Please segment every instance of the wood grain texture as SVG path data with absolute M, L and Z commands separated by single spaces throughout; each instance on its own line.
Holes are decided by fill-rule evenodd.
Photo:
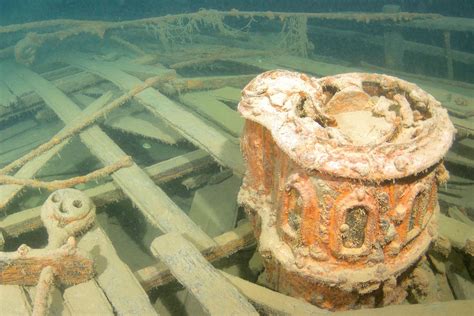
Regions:
M 154 240 L 151 246 L 152 253 L 165 263 L 179 282 L 185 286 L 196 298 L 201 304 L 204 310 L 213 315 L 258 315 L 256 311 L 253 307 L 235 287 L 231 284 L 209 263 L 205 259 L 195 247 L 178 233 L 171 233 L 159 237 Z
M 187 234 L 194 242 L 204 246 L 209 246 L 213 244 L 212 239 L 202 232 L 162 190 L 156 186 L 147 174 L 135 164 L 130 167 L 121 169 L 112 175 L 114 180 L 150 222 L 164 232 L 179 232 Z M 29 84 L 43 99 L 48 106 L 66 123 L 72 121 L 81 114 L 80 108 L 75 104 L 62 92 L 49 82 L 37 74 L 20 65 L 11 65 L 11 70 Z M 112 164 L 126 156 L 125 152 L 97 126 L 93 126 L 80 133 L 81 141 L 90 149 L 91 153 L 95 156 L 105 165 Z

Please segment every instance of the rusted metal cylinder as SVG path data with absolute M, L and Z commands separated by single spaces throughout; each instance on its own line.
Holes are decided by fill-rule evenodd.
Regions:
M 260 74 L 244 88 L 238 109 L 246 120 L 241 146 L 248 167 L 239 195 L 239 203 L 244 206 L 252 221 L 264 262 L 267 285 L 280 292 L 304 299 L 316 305 L 333 310 L 378 306 L 401 302 L 406 296 L 405 280 L 411 269 L 424 254 L 437 232 L 437 186 L 448 178 L 441 160 L 451 145 L 455 131 L 446 111 L 433 97 L 415 85 L 391 76 L 360 73 L 345 74 L 317 79 L 295 72 L 277 70 Z

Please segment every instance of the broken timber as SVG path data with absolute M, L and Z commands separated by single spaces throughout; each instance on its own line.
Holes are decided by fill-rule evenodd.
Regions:
M 255 244 L 255 240 L 250 222 L 245 223 L 240 225 L 234 229 L 215 237 L 216 246 L 202 251 L 204 257 L 210 262 L 212 262 L 222 258 L 227 257 L 240 250 L 251 246 Z M 159 263 L 146 267 L 135 272 L 136 277 L 144 288 L 147 291 L 166 284 L 174 280 L 174 278 L 169 269 L 164 263 L 160 262 Z
M 239 146 L 216 129 L 211 127 L 191 113 L 169 99 L 153 88 L 148 88 L 135 97 L 144 105 L 144 107 L 160 118 L 191 142 L 197 146 L 209 152 L 219 163 L 232 169 L 238 175 L 242 176 L 245 170 Z M 89 60 L 79 55 L 60 58 L 68 63 L 94 73 L 112 82 L 121 88 L 121 90 L 128 90 L 137 85 L 142 83 L 139 79 L 111 66 L 104 62 L 101 63 Z
M 114 180 L 150 222 L 164 232 L 180 232 L 186 235 L 199 245 L 205 248 L 213 244 L 212 239 L 202 232 L 162 190 L 154 184 L 144 171 L 134 164 L 130 167 L 121 169 L 111 176 Z M 46 103 L 63 121 L 68 122 L 74 120 L 81 112 L 79 107 L 75 104 L 63 93 L 42 77 L 20 65 L 12 66 L 15 71 L 10 71 L 11 76 L 15 72 L 31 85 L 38 94 L 43 98 Z M 102 163 L 106 165 L 116 162 L 127 155 L 97 126 L 92 126 L 80 134 L 81 140 Z
M 258 315 L 254 308 L 234 286 L 230 283 L 213 267 L 202 257 L 196 248 L 179 234 L 175 233 L 169 233 L 157 238 L 152 242 L 151 249 L 154 255 L 161 259 L 169 267 L 173 274 L 198 300 L 206 312 L 212 315 Z

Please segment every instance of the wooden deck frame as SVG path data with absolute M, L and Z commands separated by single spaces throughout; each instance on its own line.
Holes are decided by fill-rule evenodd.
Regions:
M 200 230 L 169 198 L 163 191 L 156 186 L 143 170 L 136 165 L 122 169 L 112 175 L 113 180 L 132 200 L 152 224 L 156 226 L 166 233 L 183 238 L 180 234 L 184 234 L 190 239 L 201 249 L 208 249 L 215 245 L 214 241 Z M 90 251 L 94 251 L 99 243 L 103 252 L 113 261 L 117 261 L 118 265 L 108 264 L 102 272 L 98 274 L 97 280 L 116 310 L 123 314 L 136 313 L 144 315 L 157 314 L 154 310 L 138 291 L 131 299 L 126 299 L 123 295 L 125 287 L 133 293 L 130 288 L 131 284 L 139 284 L 125 265 L 114 255 L 115 251 L 107 237 L 97 226 L 94 230 L 95 237 L 89 233 L 79 241 Z M 21 66 L 10 65 L 12 71 L 15 67 L 15 73 L 10 72 L 10 76 L 17 76 L 30 84 L 52 110 L 66 123 L 72 120 L 81 113 L 80 109 L 63 93 L 39 75 Z M 126 154 L 97 126 L 92 126 L 81 133 L 80 138 L 96 157 L 105 164 L 112 163 Z M 234 302 L 235 312 L 241 311 L 256 312 L 253 308 L 225 278 L 217 277 L 221 292 L 234 293 L 229 296 L 229 300 Z M 200 275 L 206 271 L 214 275 L 218 275 L 207 261 L 197 250 L 193 251 L 188 258 L 200 263 L 196 271 L 196 275 Z M 223 310 L 224 306 L 222 302 L 216 303 L 205 301 L 200 302 L 209 310 Z M 123 283 L 126 277 L 131 277 L 130 281 Z M 195 249 L 193 245 L 189 243 L 190 249 Z M 157 206 L 159 213 L 155 213 Z M 123 291 L 116 291 L 119 287 Z M 118 279 L 116 275 L 122 275 Z
M 258 293 L 269 291 L 252 283 L 247 284 L 242 280 L 238 278 L 226 276 L 255 306 L 265 312 L 271 312 L 277 314 L 284 314 L 288 312 L 288 307 L 292 299 L 280 294 L 273 296 L 275 300 L 278 300 L 285 303 L 274 306 L 274 302 L 262 300 L 267 304 L 260 302 Z M 168 269 L 163 263 L 158 263 L 158 270 L 156 266 L 150 269 L 155 271 L 148 275 L 143 274 L 144 269 L 136 272 L 135 275 L 145 289 L 149 289 L 155 286 L 166 283 L 173 279 Z M 467 306 L 473 305 L 473 301 L 455 301 L 457 302 L 440 303 L 429 305 L 412 305 L 402 307 L 407 312 L 427 312 L 436 314 L 433 305 L 440 307 L 438 311 L 450 309 L 451 312 L 456 311 L 465 311 Z M 235 248 L 227 248 L 229 255 L 233 251 L 237 250 L 253 242 L 253 238 L 249 238 L 250 242 L 238 243 L 238 239 L 233 240 L 226 243 L 219 243 L 218 237 L 214 239 L 216 246 L 207 248 L 204 252 L 205 257 L 210 261 L 220 257 L 220 254 L 226 254 L 224 245 L 229 245 L 234 243 Z M 462 233 L 452 236 L 447 236 L 453 244 L 453 246 L 469 253 L 467 250 L 470 249 L 473 238 L 472 227 L 470 227 L 467 235 Z M 302 303 L 303 307 L 302 312 L 305 308 L 311 314 L 328 313 L 319 310 L 308 304 Z M 441 225 L 447 221 L 453 225 L 458 224 L 451 219 L 445 220 L 443 216 L 441 218 Z M 393 310 L 397 311 L 399 307 L 389 307 L 383 309 L 384 313 Z M 365 310 L 362 312 L 368 312 L 369 314 L 381 312 L 383 310 Z M 105 191 L 113 195 L 118 194 L 118 190 L 107 191 L 107 189 Z M 252 234 L 248 224 L 245 231 Z M 102 194 L 97 195 L 105 198 L 106 193 Z M 162 283 L 155 281 L 161 279 Z M 442 235 L 447 233 L 442 231 Z M 466 227 L 461 230 L 464 232 Z
M 151 179 L 134 163 L 132 166 L 115 172 L 112 176 L 114 180 L 135 204 L 150 222 L 164 232 L 182 232 L 198 244 L 207 245 L 212 244 L 212 240 L 197 227 L 161 189 L 155 185 Z M 15 68 L 15 74 L 20 76 L 33 87 L 36 92 L 43 98 L 46 103 L 58 116 L 62 121 L 69 122 L 81 114 L 80 108 L 76 105 L 63 93 L 53 85 L 39 75 L 18 64 Z M 92 126 L 79 135 L 81 140 L 100 161 L 106 165 L 114 163 L 127 155 L 97 126 Z
M 192 113 L 186 110 L 153 88 L 149 88 L 137 95 L 137 98 L 144 107 L 152 113 L 167 123 L 190 142 L 210 153 L 219 163 L 234 170 L 235 173 L 242 176 L 245 170 L 238 143 L 234 142 L 216 129 L 206 124 Z M 102 77 L 114 83 L 122 90 L 126 91 L 142 83 L 139 79 L 128 74 L 105 63 L 100 63 L 89 60 L 81 55 L 60 57 L 61 60 L 77 67 L 84 69 Z

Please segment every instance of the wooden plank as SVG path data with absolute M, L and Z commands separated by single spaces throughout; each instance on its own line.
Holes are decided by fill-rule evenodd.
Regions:
M 64 304 L 63 297 L 61 292 L 56 286 L 52 286 L 48 301 L 50 302 L 48 306 L 48 315 L 72 316 L 70 311 Z M 36 285 L 31 287 L 25 287 L 23 288 L 29 297 L 29 301 L 34 305 L 35 298 L 36 292 Z
M 453 123 L 458 130 L 458 133 L 462 135 L 474 135 L 474 122 L 471 118 L 471 120 L 463 119 L 452 116 L 450 118 Z
M 205 152 L 201 150 L 197 150 L 192 152 L 176 157 L 167 160 L 153 165 L 149 167 L 145 168 L 145 172 L 158 184 L 166 182 L 182 176 L 209 165 L 212 163 L 212 158 Z M 0 231 L 5 232 L 8 237 L 15 237 L 19 235 L 39 228 L 43 226 L 40 216 L 40 207 L 33 208 L 12 214 L 0 221 Z M 98 208 L 103 205 L 123 199 L 125 197 L 119 187 L 112 181 L 84 191 L 94 202 Z
M 28 84 L 24 82 L 24 81 L 17 77 L 9 77 L 6 80 L 6 76 L 10 70 L 10 66 L 9 62 L 5 61 L 4 61 L 0 63 L 0 72 L 2 76 L 4 82 L 8 87 L 10 91 L 19 98 L 31 92 L 31 89 Z
M 53 83 L 56 86 L 61 90 L 68 93 L 80 90 L 85 88 L 94 84 L 99 83 L 104 80 L 100 77 L 89 73 L 83 72 L 76 74 L 55 80 Z M 26 111 L 29 111 L 43 105 L 43 101 L 40 96 L 29 89 L 29 92 L 20 98 L 20 101 L 18 107 L 11 107 L 6 111 L 2 113 L 0 117 L 0 121 L 6 120 L 12 117 L 20 114 Z
M 107 115 L 104 125 L 128 133 L 139 135 L 145 137 L 154 139 L 167 144 L 175 144 L 184 140 L 180 135 L 170 128 L 165 125 L 162 121 L 155 117 L 146 113 L 148 112 L 138 105 L 132 104 L 132 105 L 116 109 Z M 82 105 L 87 105 L 94 101 L 94 98 L 82 93 L 74 94 L 73 102 L 75 100 Z
M 63 124 L 57 120 L 49 122 L 43 124 L 41 128 L 35 129 L 29 129 L 22 133 L 21 137 L 10 138 L 1 143 L 0 150 L 0 164 L 4 165 L 22 156 L 38 146 L 39 145 L 47 141 L 61 129 Z
M 146 112 L 141 110 L 126 108 L 128 109 L 119 109 L 111 114 L 104 123 L 106 126 L 126 132 L 157 140 L 164 143 L 174 145 L 184 140 L 184 138 L 169 127 L 168 127 L 158 118 L 150 115 Z
M 223 165 L 233 169 L 236 174 L 243 175 L 245 171 L 243 161 L 238 144 L 204 122 L 188 111 L 166 97 L 153 88 L 148 88 L 136 96 L 139 101 L 152 113 L 166 122 L 189 141 L 199 147 L 209 152 L 217 161 Z M 137 85 L 143 83 L 140 80 L 117 69 L 101 61 L 101 63 L 89 60 L 81 56 L 75 55 L 61 58 L 64 61 L 92 72 L 112 82 L 117 85 L 123 90 L 128 90 Z
M 446 160 L 451 163 L 459 165 L 468 167 L 469 168 L 474 168 L 474 162 L 471 157 L 467 157 L 459 154 L 451 150 L 451 151 L 448 152 L 446 156 Z
M 242 180 L 235 176 L 216 184 L 211 184 L 199 189 L 195 192 L 189 213 L 189 217 L 207 234 L 212 237 L 219 235 L 235 227 L 238 211 L 237 196 Z
M 176 70 L 167 68 L 161 65 L 143 65 L 136 63 L 134 63 L 131 59 L 127 58 L 121 58 L 118 60 L 113 62 L 109 62 L 110 64 L 115 66 L 116 68 L 124 71 L 128 73 L 138 74 L 143 76 L 149 77 L 153 75 L 155 76 L 159 76 L 176 77 Z
M 415 20 L 408 22 L 402 24 L 401 26 L 405 28 L 415 28 L 426 29 L 430 31 L 438 30 L 439 31 L 454 31 L 474 33 L 474 24 L 472 18 L 450 17 L 443 16 L 436 19 L 428 20 Z
M 6 107 L 15 106 L 18 102 L 18 98 L 15 96 L 4 82 L 3 80 L 0 80 L 0 108 L 2 107 Z
M 221 92 L 209 91 L 202 92 L 195 92 L 184 94 L 178 99 L 183 103 L 204 116 L 220 127 L 234 136 L 239 137 L 243 129 L 244 119 L 234 110 L 228 107 L 224 102 L 220 101 L 218 97 Z M 239 93 L 240 96 L 240 90 L 236 89 Z
M 261 314 L 268 315 L 332 315 L 333 313 L 310 304 L 302 300 L 298 299 L 279 293 L 229 274 L 222 271 L 219 272 L 240 291 L 256 308 Z
M 439 234 L 449 239 L 453 247 L 463 251 L 468 254 L 474 257 L 474 228 L 457 220 L 448 217 L 440 213 L 439 220 Z
M 15 137 L 28 130 L 35 128 L 38 124 L 35 120 L 31 119 L 25 119 L 13 125 L 8 127 L 1 130 L 0 137 L 0 142 L 6 141 L 7 140 L 13 137 Z
M 474 284 L 468 272 L 464 263 L 464 259 L 462 255 L 455 251 L 450 253 L 449 259 L 446 263 L 446 275 L 450 285 L 454 293 L 455 298 L 461 300 L 474 299 Z
M 122 315 L 157 315 L 145 292 L 126 264 L 121 261 L 108 237 L 98 225 L 97 225 L 83 236 L 78 243 L 78 247 L 90 253 L 94 259 L 96 267 L 97 275 L 95 279 L 109 300 L 117 314 Z
M 383 308 L 367 309 L 354 310 L 342 312 L 339 312 L 334 315 L 341 316 L 381 316 L 379 315 L 388 316 L 413 315 L 420 316 L 435 316 L 458 315 L 468 315 L 472 314 L 472 309 L 474 305 L 474 300 L 455 300 L 457 301 L 439 302 L 424 304 L 391 305 Z
M 217 245 L 216 247 L 203 250 L 202 253 L 209 262 L 212 262 L 231 255 L 240 250 L 255 245 L 256 242 L 251 224 L 249 222 L 245 222 L 234 229 L 216 237 L 214 239 Z M 146 291 L 147 291 L 171 282 L 174 278 L 169 269 L 162 261 L 154 265 L 146 267 L 135 272 L 136 276 Z
M 63 147 L 68 143 L 64 142 L 55 147 L 39 156 L 28 162 L 19 169 L 15 174 L 16 177 L 21 178 L 31 178 L 36 175 L 43 166 L 52 158 L 61 151 Z M 2 185 L 0 188 L 0 209 L 4 207 L 22 190 L 23 186 L 17 185 Z M 102 107 L 110 99 L 111 95 L 110 94 L 106 94 L 94 101 L 90 104 L 89 111 Z M 63 132 L 67 129 L 67 124 L 62 130 Z M 86 113 L 88 112 L 86 108 Z
M 28 302 L 28 298 L 22 288 L 22 287 L 15 285 L 0 285 L 0 313 L 3 315 L 17 315 L 21 316 L 26 315 L 31 315 L 32 310 Z
M 450 217 L 460 221 L 472 227 L 474 227 L 474 221 L 471 220 L 467 215 L 462 212 L 456 207 L 449 207 L 448 210 L 448 214 Z
M 212 315 L 259 315 L 253 307 L 239 292 L 236 288 L 232 285 L 211 265 L 202 257 L 198 249 L 195 247 L 179 234 L 175 233 L 169 233 L 157 238 L 152 242 L 151 251 L 168 266 L 173 274 L 178 280 L 182 284 L 192 293 L 201 304 L 204 310 Z
M 470 192 L 473 192 L 474 184 L 474 180 L 468 178 L 470 174 L 464 173 L 462 177 L 454 174 L 450 174 L 449 182 L 444 186 L 440 186 L 438 194 L 439 199 L 449 204 L 468 209 L 471 208 L 474 202 L 474 195 Z
M 64 292 L 63 297 L 65 306 L 72 315 L 114 315 L 112 307 L 104 294 L 95 280 L 88 280 L 90 281 L 78 285 L 67 288 Z
M 225 76 L 208 76 L 204 77 L 182 78 L 177 78 L 171 82 L 172 86 L 178 91 L 174 91 L 174 93 L 198 90 L 216 89 L 228 86 L 237 87 L 235 88 L 241 89 L 254 78 L 255 78 L 257 74 L 253 75 L 247 75 Z M 160 91 L 165 90 L 160 86 Z M 172 91 L 169 91 L 170 94 L 173 94 Z
M 163 190 L 156 186 L 146 173 L 134 163 L 131 167 L 120 169 L 111 176 L 114 180 L 150 222 L 164 232 L 180 232 L 186 235 L 196 243 L 205 248 L 213 244 L 213 240 L 199 229 L 166 194 Z M 52 84 L 37 74 L 20 65 L 12 65 L 10 73 L 20 76 L 33 87 L 36 92 L 41 96 L 49 107 L 66 123 L 72 121 L 81 114 L 80 108 Z M 97 126 L 92 126 L 84 131 L 79 135 L 81 140 L 104 165 L 113 164 L 127 155 Z

